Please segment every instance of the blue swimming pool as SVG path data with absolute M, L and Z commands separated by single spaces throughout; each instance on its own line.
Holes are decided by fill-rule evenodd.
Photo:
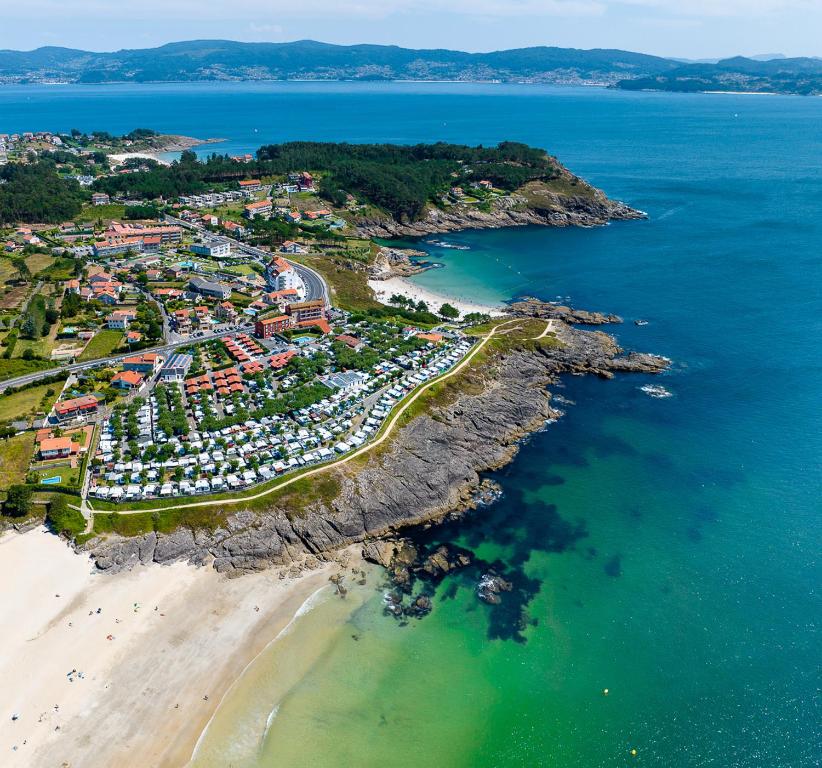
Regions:
M 61 476 L 53 476 L 55 477 L 46 478 L 41 480 L 40 483 L 49 485 L 56 484 L 61 484 Z

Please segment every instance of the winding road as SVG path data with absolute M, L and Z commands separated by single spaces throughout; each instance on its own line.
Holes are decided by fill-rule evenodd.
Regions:
M 500 328 L 518 320 L 514 319 L 494 326 L 455 367 L 438 377 L 430 380 L 416 389 L 403 401 L 377 437 L 360 448 L 336 460 L 321 464 L 304 472 L 295 474 L 253 495 L 240 496 L 236 498 L 222 498 L 182 504 L 149 508 L 127 509 L 118 507 L 116 511 L 120 514 L 132 514 L 215 506 L 241 504 L 261 498 L 286 487 L 295 482 L 343 465 L 381 445 L 392 433 L 400 419 L 410 406 L 426 391 L 435 384 L 440 383 L 460 372 L 483 348 Z M 87 502 L 86 498 L 82 498 L 80 507 L 69 505 L 83 513 L 87 520 L 87 532 L 92 529 L 95 510 Z

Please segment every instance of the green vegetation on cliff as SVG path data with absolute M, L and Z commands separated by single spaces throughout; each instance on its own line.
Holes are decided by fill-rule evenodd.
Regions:
M 562 167 L 543 150 L 514 142 L 504 142 L 495 147 L 473 147 L 444 143 L 412 145 L 292 142 L 265 146 L 258 149 L 256 162 L 240 165 L 226 156 L 213 154 L 200 161 L 194 152 L 183 152 L 180 161 L 167 166 L 154 166 L 142 172 L 105 177 L 95 182 L 95 188 L 110 194 L 123 194 L 149 199 L 197 193 L 216 183 L 233 183 L 249 176 L 283 176 L 292 171 L 309 170 L 320 174 L 319 189 L 321 195 L 338 207 L 345 205 L 349 193 L 399 219 L 415 219 L 422 213 L 426 205 L 453 186 L 486 179 L 499 189 L 512 191 L 531 181 L 557 179 Z

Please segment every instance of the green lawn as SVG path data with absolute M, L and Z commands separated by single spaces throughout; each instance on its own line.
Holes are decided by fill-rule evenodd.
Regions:
M 96 334 L 90 341 L 78 359 L 79 362 L 99 359 L 111 356 L 123 341 L 123 332 L 119 330 L 103 329 Z
M 33 253 L 25 258 L 25 262 L 31 274 L 34 275 L 48 268 L 54 263 L 55 259 L 54 257 L 48 254 L 38 253 Z
M 34 432 L 27 432 L 21 435 L 14 436 L 0 442 L 0 490 L 7 490 L 11 485 L 24 482 L 34 451 Z
M 79 216 L 75 219 L 78 221 L 96 221 L 101 218 L 104 222 L 108 219 L 123 219 L 125 212 L 125 205 L 110 204 L 100 206 L 84 205 Z
M 23 419 L 34 415 L 38 412 L 49 412 L 59 393 L 62 385 L 58 383 L 45 384 L 28 388 L 15 393 L 0 395 L 0 418 Z
M 19 358 L 9 359 L 0 358 L 0 380 L 4 380 L 47 369 L 56 367 L 56 363 L 40 360 L 23 360 Z
M 58 485 L 69 487 L 75 487 L 79 485 L 80 468 L 72 468 L 65 464 L 61 466 L 54 466 L 43 468 L 33 468 L 38 476 L 38 482 L 53 477 L 60 477 L 61 481 Z

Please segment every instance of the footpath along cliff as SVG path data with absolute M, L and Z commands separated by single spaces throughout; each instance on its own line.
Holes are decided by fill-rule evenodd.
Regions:
M 168 563 L 183 559 L 199 564 L 211 564 L 219 571 L 233 575 L 301 561 L 307 553 L 322 559 L 350 543 L 388 536 L 405 527 L 436 520 L 474 506 L 474 494 L 481 485 L 481 473 L 506 465 L 516 453 L 518 441 L 558 415 L 551 405 L 549 386 L 561 373 L 592 374 L 610 379 L 617 372 L 661 373 L 670 361 L 655 355 L 623 352 L 613 337 L 600 331 L 576 329 L 561 319 L 552 321 L 556 333 L 538 338 L 546 322 L 523 317 L 521 328 L 497 334 L 477 358 L 483 359 L 431 392 L 424 409 L 361 463 L 354 462 L 318 476 L 331 491 L 297 509 L 274 493 L 265 511 L 236 509 L 215 531 L 181 528 L 167 535 L 155 532 L 130 538 L 116 536 L 92 540 L 85 545 L 100 570 L 124 569 L 140 562 Z M 591 314 L 598 321 L 619 320 Z

